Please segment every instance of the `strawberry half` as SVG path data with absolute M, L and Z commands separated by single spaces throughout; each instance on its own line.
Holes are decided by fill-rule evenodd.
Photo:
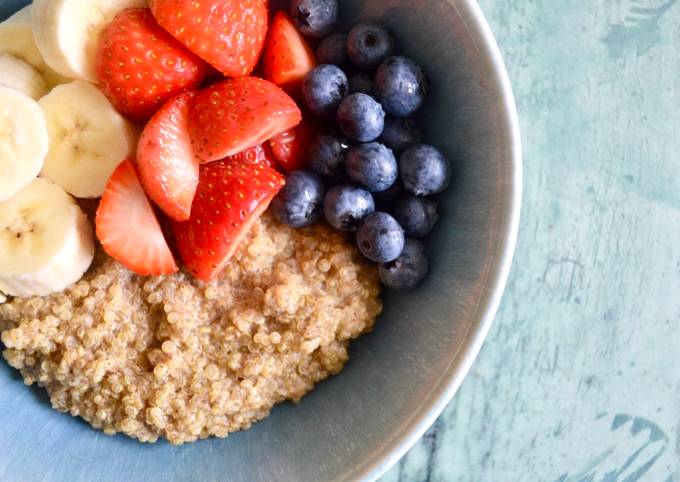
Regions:
M 210 87 L 198 94 L 190 109 L 190 133 L 195 152 L 203 161 L 210 162 L 229 157 L 256 146 L 273 137 L 297 125 L 302 120 L 302 115 L 294 100 L 277 86 L 265 80 L 253 77 L 245 77 L 236 79 L 228 79 Z
M 309 147 L 315 139 L 318 133 L 317 127 L 304 119 L 300 124 L 292 129 L 272 138 L 269 142 L 272 148 L 273 153 L 276 159 L 286 172 L 290 172 L 309 168 Z
M 302 81 L 310 71 L 316 67 L 317 63 L 315 55 L 311 48 L 285 12 L 279 10 L 273 21 L 269 31 L 263 57 L 263 65 L 264 77 L 292 94 L 297 95 Z
M 211 68 L 199 58 L 187 50 L 175 39 L 157 24 L 149 9 L 133 8 L 122 11 L 105 27 L 100 40 L 97 55 L 97 75 L 101 89 L 118 110 L 135 121 L 143 122 L 147 120 L 170 98 L 182 92 L 198 87 Z
M 188 92 L 171 99 L 156 113 L 143 130 L 137 148 L 137 160 L 140 178 L 145 191 L 151 200 L 155 202 L 165 214 L 177 221 L 189 220 L 192 203 L 199 183 L 199 159 L 194 155 L 188 131 L 188 115 L 190 103 L 196 96 L 196 92 Z
M 119 165 L 111 177 L 99 205 L 96 216 L 96 235 L 107 254 L 135 273 L 142 276 L 172 274 L 178 269 L 153 209 L 142 188 L 132 161 L 128 159 Z
M 182 223 L 173 223 L 173 229 L 180 254 L 187 270 L 199 279 L 208 281 L 217 277 L 236 250 L 240 242 L 254 222 L 266 209 L 273 198 L 284 185 L 283 177 L 277 172 L 263 165 L 236 162 L 225 160 L 201 165 L 199 187 L 194 203 L 190 220 Z
M 258 62 L 266 38 L 268 17 L 266 1 L 258 0 L 194 0 L 190 1 L 166 0 L 151 0 L 150 7 L 158 23 L 190 50 L 228 77 L 238 77 L 250 74 Z
M 225 161 L 244 163 L 259 164 L 266 166 L 273 169 L 278 170 L 279 166 L 275 156 L 268 142 L 262 144 L 246 150 L 240 153 L 225 159 Z

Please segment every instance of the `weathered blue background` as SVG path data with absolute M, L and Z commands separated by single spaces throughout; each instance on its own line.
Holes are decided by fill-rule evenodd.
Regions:
M 382 481 L 603 482 L 680 481 L 678 426 L 680 419 L 680 4 L 678 0 L 480 0 L 504 55 L 513 82 L 521 120 L 525 153 L 526 189 L 520 240 L 511 280 L 497 321 L 476 365 L 453 402 L 431 430 Z

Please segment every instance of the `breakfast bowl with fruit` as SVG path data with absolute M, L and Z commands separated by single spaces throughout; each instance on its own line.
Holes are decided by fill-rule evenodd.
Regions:
M 0 371 L 1 480 L 372 480 L 403 454 L 441 411 L 467 373 L 493 320 L 506 281 L 515 244 L 521 194 L 520 142 L 512 95 L 500 54 L 474 0 L 386 1 L 334 0 L 35 0 L 0 2 L 0 137 L 0 329 L 4 362 Z

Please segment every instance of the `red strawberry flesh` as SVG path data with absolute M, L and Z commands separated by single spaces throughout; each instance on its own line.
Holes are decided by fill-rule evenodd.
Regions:
M 253 77 L 229 79 L 216 84 L 201 92 L 192 104 L 190 111 L 190 134 L 196 154 L 204 161 L 209 162 L 229 157 L 256 146 L 273 137 L 297 125 L 302 120 L 302 115 L 294 100 L 277 86 L 265 80 Z
M 105 28 L 99 43 L 97 57 L 97 75 L 101 89 L 119 111 L 134 120 L 141 122 L 148 120 L 168 99 L 182 92 L 198 87 L 210 70 L 208 65 L 185 48 L 175 39 L 157 24 L 149 9 L 133 8 L 122 11 Z
M 194 154 L 188 132 L 188 114 L 190 104 L 197 94 L 193 92 L 188 92 L 171 99 L 158 111 L 145 127 L 141 135 L 137 150 L 137 159 L 140 179 L 149 198 L 157 204 L 165 214 L 177 221 L 184 221 L 190 218 L 191 207 L 199 181 L 199 159 Z
M 276 15 L 269 30 L 263 58 L 263 69 L 265 78 L 280 86 L 293 95 L 297 95 L 302 81 L 307 74 L 316 67 L 316 56 L 302 35 L 296 28 L 291 19 L 284 12 L 280 11 Z
M 273 198 L 284 185 L 283 177 L 274 170 L 263 165 L 222 160 L 217 162 L 202 165 L 200 169 L 200 180 L 190 219 L 182 223 L 173 223 L 173 228 L 178 248 L 186 269 L 199 279 L 207 281 L 217 278 L 237 249 L 240 242 L 260 215 L 265 211 Z
M 178 269 L 151 204 L 147 198 L 138 179 L 135 167 L 129 159 L 121 163 L 110 178 L 96 214 L 96 235 L 107 254 L 138 275 L 144 276 L 173 274 Z
M 266 37 L 268 16 L 266 3 L 261 0 L 187 0 L 183 1 L 173 0 L 151 0 L 150 7 L 158 23 L 190 50 L 228 77 L 238 77 L 250 74 L 258 62 Z

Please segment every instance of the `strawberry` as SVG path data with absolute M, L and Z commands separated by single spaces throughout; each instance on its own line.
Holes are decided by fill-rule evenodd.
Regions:
M 111 177 L 99 205 L 96 216 L 96 235 L 107 254 L 135 273 L 142 276 L 172 274 L 178 269 L 151 204 L 147 198 L 139 181 L 134 164 L 128 159 L 120 164 Z
M 224 160 L 242 163 L 251 163 L 264 165 L 270 168 L 278 170 L 279 166 L 275 156 L 269 143 L 264 143 L 227 158 Z
M 187 222 L 173 224 L 178 249 L 187 270 L 201 280 L 209 281 L 217 277 L 231 257 L 255 220 L 264 212 L 273 198 L 284 185 L 283 177 L 277 172 L 263 165 L 223 160 L 201 166 L 199 188 L 193 205 L 191 218 Z
M 228 77 L 240 77 L 250 74 L 258 62 L 266 38 L 268 16 L 266 2 L 259 0 L 194 0 L 190 1 L 166 0 L 151 0 L 150 7 L 159 24 L 189 49 Z
M 270 139 L 270 143 L 275 157 L 286 172 L 290 172 L 308 168 L 309 164 L 309 147 L 317 136 L 318 130 L 315 125 L 303 120 L 298 126 Z
M 157 24 L 149 9 L 131 8 L 120 12 L 105 28 L 100 39 L 97 55 L 97 75 L 101 89 L 118 110 L 135 121 L 142 122 L 147 121 L 166 100 L 182 92 L 198 87 L 210 70 L 208 65 L 185 48 Z
M 275 85 L 265 80 L 253 77 L 246 77 L 235 79 L 229 79 L 216 84 L 201 92 L 192 104 L 190 111 L 190 133 L 195 152 L 203 161 L 210 162 L 232 156 L 257 145 L 297 125 L 302 120 L 302 114 L 296 104 L 285 92 Z
M 199 159 L 194 155 L 188 131 L 188 114 L 190 102 L 196 97 L 196 92 L 188 92 L 171 99 L 157 112 L 145 127 L 141 135 L 137 150 L 137 160 L 140 178 L 145 191 L 149 197 L 153 201 L 170 217 L 178 221 L 184 221 L 190 218 L 191 207 L 199 181 Z
M 315 68 L 317 64 L 315 54 L 297 29 L 288 15 L 280 10 L 276 15 L 269 31 L 263 57 L 263 64 L 264 78 L 271 81 L 293 95 L 297 95 L 303 80 L 309 72 Z

